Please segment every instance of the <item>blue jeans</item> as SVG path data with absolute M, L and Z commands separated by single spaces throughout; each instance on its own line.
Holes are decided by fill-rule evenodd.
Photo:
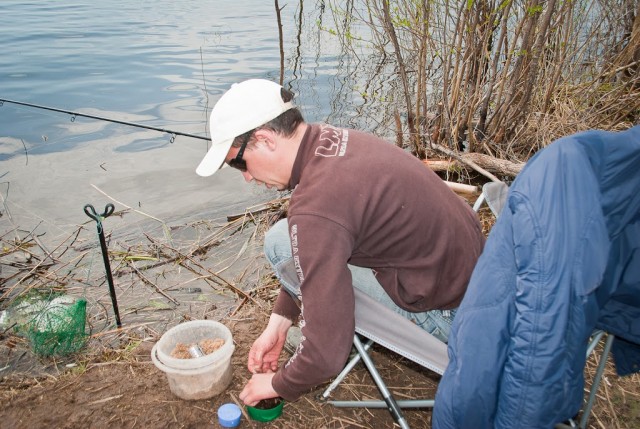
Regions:
M 451 324 L 457 310 L 435 310 L 417 313 L 407 311 L 401 308 L 394 303 L 377 280 L 372 270 L 369 268 L 347 265 L 351 272 L 353 286 L 365 293 L 388 308 L 403 316 L 440 340 L 446 343 L 449 335 Z M 276 223 L 266 234 L 264 242 L 264 249 L 265 255 L 285 290 L 294 297 L 299 297 L 299 282 L 282 275 L 282 268 L 292 259 L 292 253 L 287 220 L 283 219 Z

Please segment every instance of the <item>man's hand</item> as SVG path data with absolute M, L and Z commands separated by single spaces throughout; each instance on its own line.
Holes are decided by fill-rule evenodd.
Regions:
M 239 399 L 249 406 L 255 406 L 260 400 L 272 398 L 279 396 L 272 386 L 272 379 L 275 373 L 268 373 L 266 374 L 254 374 L 242 391 L 239 396 Z
M 248 369 L 253 375 L 238 397 L 247 405 L 253 406 L 263 399 L 273 398 L 279 396 L 272 386 L 272 380 L 275 372 L 278 368 L 278 360 L 286 339 L 286 334 L 292 323 L 291 321 L 277 314 L 272 314 L 267 326 L 260 336 L 254 342 L 250 350 L 248 358 Z
M 248 358 L 248 370 L 254 374 L 275 372 L 278 368 L 278 360 L 286 339 L 287 332 L 292 323 L 290 320 L 276 314 L 272 314 L 266 329 L 263 332 L 254 342 L 250 350 Z

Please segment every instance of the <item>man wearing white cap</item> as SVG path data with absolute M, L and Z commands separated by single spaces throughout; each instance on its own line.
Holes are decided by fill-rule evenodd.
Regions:
M 414 322 L 445 342 L 455 310 L 461 301 L 474 266 L 485 240 L 475 213 L 418 159 L 399 148 L 370 134 L 321 124 L 307 124 L 292 102 L 293 94 L 275 83 L 260 79 L 252 79 L 234 85 L 222 96 L 213 109 L 210 122 L 212 146 L 196 170 L 202 176 L 212 175 L 225 163 L 240 170 L 246 180 L 281 190 L 293 190 L 287 217 L 273 226 L 265 238 L 265 254 L 283 285 L 274 307 L 268 325 L 251 347 L 247 365 L 254 374 L 239 396 L 247 405 L 255 405 L 259 400 L 279 396 L 292 401 L 334 376 L 342 369 L 350 352 L 355 328 L 353 286 L 361 290 Z M 297 320 L 301 329 L 301 340 L 294 354 L 281 368 L 278 361 L 289 329 Z M 285 267 L 293 267 L 295 276 L 285 275 Z

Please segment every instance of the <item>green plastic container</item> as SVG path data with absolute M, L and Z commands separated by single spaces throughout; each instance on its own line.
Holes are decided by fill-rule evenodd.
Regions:
M 284 402 L 281 398 L 280 401 L 274 408 L 264 409 L 251 406 L 246 406 L 248 414 L 253 420 L 261 422 L 269 422 L 279 417 L 282 413 Z

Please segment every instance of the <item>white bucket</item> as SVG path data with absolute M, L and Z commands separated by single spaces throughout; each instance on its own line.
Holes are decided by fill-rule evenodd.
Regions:
M 182 399 L 193 400 L 206 399 L 220 394 L 228 387 L 232 378 L 231 357 L 235 348 L 231 332 L 226 326 L 216 321 L 201 320 L 199 321 L 191 321 L 180 324 L 167 331 L 154 346 L 151 352 L 151 357 L 154 364 L 166 374 L 171 392 Z M 214 339 L 219 338 L 224 339 L 224 345 L 214 352 L 197 358 L 183 359 L 171 358 L 170 353 L 178 343 L 189 344 L 196 343 L 204 339 Z

